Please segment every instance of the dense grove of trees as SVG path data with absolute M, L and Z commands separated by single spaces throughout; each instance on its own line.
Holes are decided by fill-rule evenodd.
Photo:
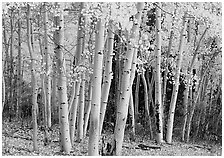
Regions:
M 33 137 L 33 150 L 38 150 L 37 137 L 37 128 L 44 127 L 44 141 L 47 146 L 49 139 L 48 131 L 53 124 L 58 124 L 60 128 L 59 136 L 61 152 L 70 153 L 75 140 L 81 143 L 85 137 L 89 137 L 88 146 L 88 155 L 99 155 L 99 141 L 102 135 L 109 130 L 113 130 L 113 138 L 109 145 L 107 155 L 121 155 L 124 135 L 128 130 L 131 142 L 135 140 L 135 136 L 142 133 L 151 139 L 155 139 L 157 143 L 172 143 L 172 138 L 176 137 L 185 142 L 192 140 L 204 139 L 210 141 L 221 140 L 222 128 L 222 105 L 221 98 L 222 94 L 221 87 L 222 83 L 221 66 L 222 47 L 221 26 L 221 3 L 202 2 L 180 3 L 157 2 L 153 3 L 148 2 L 128 3 L 115 2 L 107 3 L 76 2 L 60 3 L 53 2 L 35 3 L 3 3 L 2 13 L 2 114 L 4 119 L 21 121 L 32 118 Z

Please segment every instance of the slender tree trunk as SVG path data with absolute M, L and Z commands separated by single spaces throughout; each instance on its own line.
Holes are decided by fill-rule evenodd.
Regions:
M 187 21 L 186 18 L 186 12 L 183 18 L 183 23 L 180 38 L 180 42 L 178 50 L 178 55 L 176 68 L 176 72 L 174 78 L 174 82 L 172 96 L 170 106 L 168 119 L 168 123 L 166 139 L 168 143 L 171 143 L 172 141 L 173 126 L 174 118 L 176 103 L 179 87 L 179 82 L 180 72 L 182 61 L 182 55 L 184 42 L 186 34 L 185 35 Z
M 8 52 L 9 48 L 9 42 L 7 42 L 7 36 L 6 27 L 5 21 L 6 17 L 5 19 L 5 14 L 3 14 L 2 23 L 3 28 L 3 32 L 4 46 L 5 56 L 6 54 L 4 65 L 4 69 L 2 70 L 5 70 L 6 73 L 8 69 L 9 56 Z M 8 41 L 10 41 L 10 37 L 9 40 Z
M 103 52 L 104 42 L 103 44 L 104 38 L 104 23 L 101 18 L 97 20 L 96 30 L 97 30 L 96 34 L 95 53 L 94 61 L 93 78 L 92 100 L 90 119 L 90 131 L 88 147 L 88 155 L 91 156 L 98 156 L 99 148 L 98 144 L 99 142 L 99 126 L 100 112 L 101 92 L 102 72 L 103 56 Z
M 56 43 L 55 52 L 57 57 L 58 65 L 57 71 L 58 69 L 58 88 L 59 104 L 60 108 L 59 109 L 60 132 L 61 150 L 64 151 L 66 153 L 70 153 L 71 149 L 71 144 L 69 132 L 69 128 L 68 111 L 68 104 L 67 93 L 66 72 L 65 61 L 63 52 L 64 40 L 64 20 L 62 8 L 64 7 L 61 7 L 60 10 L 60 14 L 58 20 L 60 21 L 56 22 L 60 25 L 56 31 Z
M 135 111 L 135 122 L 137 125 L 138 121 L 138 116 L 139 112 L 138 114 L 139 104 L 139 90 L 140 80 L 140 76 L 141 75 L 137 74 L 137 77 L 135 91 L 135 105 L 134 103 Z
M 34 53 L 31 43 L 31 29 L 30 25 L 31 23 L 30 6 L 31 5 L 27 4 L 27 42 L 30 55 L 31 65 L 30 64 L 31 76 L 32 94 L 32 113 L 33 131 L 33 150 L 36 151 L 38 150 L 37 137 L 37 89 L 38 89 L 37 85 L 37 81 L 35 72 L 34 63 L 33 53 Z
M 196 93 L 194 98 L 194 102 L 191 109 L 189 113 L 189 116 L 187 122 L 188 126 L 187 124 L 186 138 L 186 142 L 189 142 L 189 139 L 191 128 L 192 119 L 194 114 L 195 107 L 199 97 L 200 93 L 199 93 L 202 86 L 202 82 L 204 78 L 212 64 L 213 63 L 214 63 L 213 61 L 218 54 L 220 52 L 215 52 L 212 56 L 207 65 L 207 67 L 203 70 L 203 74 L 201 75 L 201 79 L 200 79 Z
M 39 34 L 38 39 L 39 43 L 40 51 L 42 57 L 41 62 L 41 69 L 42 73 L 40 74 L 41 80 L 41 85 L 42 89 L 41 93 L 42 99 L 42 105 L 44 105 L 42 109 L 43 111 L 42 110 L 43 117 L 42 115 L 44 122 L 44 144 L 47 145 L 48 141 L 48 134 L 47 129 L 48 131 L 47 127 L 48 129 L 47 122 L 47 108 L 46 103 L 47 105 L 46 95 L 45 80 L 45 74 L 43 73 L 44 71 L 44 64 L 43 51 L 41 39 L 41 37 Z M 40 16 L 38 16 L 38 26 L 40 29 Z
M 79 105 L 78 121 L 77 139 L 77 141 L 80 142 L 83 140 L 83 135 L 84 137 L 83 133 L 84 121 L 84 113 L 85 97 L 85 83 L 86 81 L 85 72 L 82 72 L 81 78 L 82 78 L 81 84 L 80 86 L 80 90 Z
M 196 124 L 196 128 L 194 136 L 194 138 L 192 139 L 196 140 L 196 138 L 197 138 L 200 126 L 201 123 L 202 125 L 202 120 L 203 116 L 205 113 L 205 106 L 206 104 L 204 100 L 205 100 L 205 96 L 208 84 L 209 79 L 208 75 L 204 80 L 203 86 L 201 91 L 201 95 L 199 103 L 200 107 L 200 110 Z
M 72 145 L 73 145 L 75 131 L 75 127 L 76 121 L 77 111 L 78 103 L 80 95 L 81 83 L 81 79 L 79 75 L 78 78 L 76 82 L 77 82 L 76 85 L 75 97 L 72 103 L 71 104 L 71 108 L 69 114 L 69 125 L 70 137 Z
M 154 137 L 153 136 L 153 133 L 151 123 L 152 125 L 151 121 L 149 109 L 149 104 L 148 100 L 149 102 L 148 96 L 148 92 L 147 83 L 145 77 L 145 72 L 143 72 L 140 74 L 143 82 L 144 88 L 144 96 L 145 104 L 146 116 L 148 120 L 147 123 L 149 127 L 150 133 L 150 138 Z
M 85 7 L 85 3 L 84 2 L 80 2 L 79 18 L 78 23 L 77 39 L 77 48 L 73 63 L 73 65 L 78 65 L 81 60 L 81 55 L 83 51 L 84 47 L 85 29 L 85 17 L 82 13 L 82 11 Z
M 17 119 L 20 119 L 21 117 L 21 108 L 20 110 L 21 104 L 21 100 L 22 86 L 22 82 L 21 67 L 21 22 L 19 18 L 18 20 L 18 68 L 17 72 L 18 74 L 17 78 L 18 76 L 17 81 L 18 85 L 17 88 L 18 86 L 17 95 L 18 93 L 17 98 L 17 113 L 16 111 L 17 117 L 16 115 Z
M 14 34 L 14 11 L 15 10 L 11 9 L 10 25 L 11 40 L 10 47 L 10 71 L 9 86 L 10 91 L 9 92 L 9 101 L 10 99 L 9 108 L 9 119 L 10 123 L 13 116 L 14 113 L 13 108 L 14 110 L 13 104 L 14 106 L 13 100 L 14 102 L 13 95 L 13 86 L 14 88 L 13 81 L 13 61 L 14 45 L 14 37 L 15 39 Z
M 134 108 L 133 95 L 131 91 L 130 95 L 129 106 L 129 114 L 131 122 L 131 131 L 133 135 L 134 137 L 135 135 L 135 121 L 134 112 Z
M 53 114 L 53 121 L 55 122 L 58 118 L 58 113 L 59 115 L 58 111 L 59 107 L 58 109 L 57 97 L 58 99 L 57 94 L 57 86 L 58 88 L 57 81 L 58 76 L 57 71 L 57 58 L 55 53 L 53 57 L 52 68 L 52 91 L 51 95 L 52 93 L 51 99 Z M 56 41 L 57 39 L 56 30 L 53 35 L 54 45 L 58 45 L 57 44 L 58 41 Z M 59 17 L 58 16 L 54 16 L 54 27 L 56 28 L 58 26 L 57 22 Z
M 184 91 L 184 99 L 183 103 L 184 107 L 183 114 L 184 112 L 184 117 L 182 129 L 182 141 L 186 140 L 185 139 L 186 126 L 188 114 L 187 113 L 187 109 L 188 101 L 189 91 L 190 81 L 192 73 L 193 66 L 197 55 L 200 47 L 200 44 L 208 29 L 209 28 L 206 28 L 201 37 L 194 52 L 193 59 L 192 57 L 191 63 L 188 69 L 187 76 L 186 74 L 187 78 L 187 84 Z
M 76 88 L 77 84 L 76 85 L 77 81 L 76 83 L 76 76 L 73 80 L 73 84 L 72 89 L 71 96 L 69 100 L 69 105 L 68 110 L 71 111 L 71 108 L 75 98 L 76 98 L 76 92 L 75 94 L 76 90 L 77 86 Z
M 47 111 L 47 126 L 50 127 L 51 127 L 51 81 L 50 77 L 49 60 L 48 43 L 48 12 L 46 7 L 46 3 L 45 2 L 43 6 L 44 8 L 44 12 L 43 17 L 44 17 L 43 21 L 44 27 L 44 48 L 45 64 L 45 83 L 46 93 L 46 97 L 47 105 L 46 103 Z
M 162 102 L 161 95 L 161 76 L 160 72 L 161 68 L 161 9 L 157 7 L 156 10 L 156 46 L 156 62 L 155 79 L 155 97 L 156 115 L 155 113 L 156 121 L 156 129 L 157 137 L 156 139 L 158 143 L 161 143 L 163 140 L 163 133 L 162 116 L 162 105 L 161 100 Z M 157 6 L 161 7 L 161 3 L 159 2 L 158 2 Z
M 130 77 L 131 72 L 133 59 L 135 48 L 136 47 L 132 47 L 137 45 L 136 39 L 141 20 L 142 12 L 142 11 L 144 7 L 144 3 L 137 3 L 137 14 L 136 14 L 133 26 L 131 30 L 130 42 L 128 44 L 128 49 L 125 55 L 125 59 L 126 59 L 124 66 L 124 70 L 123 70 L 121 86 L 120 99 L 119 103 L 117 107 L 116 118 L 116 123 L 114 132 L 114 136 L 112 144 L 111 154 L 113 155 L 117 155 L 117 156 L 121 155 L 123 139 L 124 137 L 124 131 L 127 117 L 129 98 L 130 100 L 130 94 L 132 86 L 132 83 L 130 83 L 131 75 Z
M 2 113 L 3 113 L 5 102 L 5 82 L 4 75 L 2 75 Z
M 84 116 L 84 136 L 86 136 L 87 129 L 88 125 L 89 117 L 91 109 L 92 97 L 92 91 L 91 78 L 89 82 L 88 95 L 88 99 L 86 105 Z
M 110 89 L 111 81 L 113 77 L 112 66 L 112 59 L 114 54 L 113 53 L 114 37 L 114 33 L 113 35 L 114 30 L 113 25 L 111 20 L 109 23 L 108 36 L 108 40 L 107 45 L 108 43 L 107 49 L 108 47 L 107 53 L 105 59 L 106 57 L 105 69 L 103 78 L 102 93 L 101 99 L 100 116 L 100 122 L 99 126 L 100 130 L 99 131 L 101 135 L 104 119 L 105 114 L 108 101 L 108 98 Z

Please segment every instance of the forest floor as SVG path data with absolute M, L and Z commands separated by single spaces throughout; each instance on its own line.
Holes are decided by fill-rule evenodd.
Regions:
M 59 156 L 64 155 L 60 150 L 58 134 L 59 129 L 58 125 L 54 125 L 49 132 L 50 139 L 49 143 L 45 146 L 43 140 L 44 135 L 42 130 L 38 130 L 38 144 L 39 150 L 32 153 L 32 128 L 30 128 L 30 125 L 25 125 L 28 123 L 22 124 L 17 122 L 13 122 L 3 121 L 2 126 L 2 156 L 11 156 L 9 155 L 18 156 Z M 174 140 L 172 144 L 168 144 L 164 143 L 161 145 L 157 145 L 154 141 L 144 138 L 143 140 L 141 136 L 137 136 L 135 142 L 131 142 L 128 138 L 128 134 L 126 134 L 124 140 L 122 151 L 122 156 L 222 156 L 222 148 L 221 144 L 204 142 L 200 142 L 194 143 L 190 142 L 189 144 Z M 69 156 L 87 156 L 88 142 L 88 137 L 84 139 L 82 143 L 75 142 L 73 146 L 72 150 Z M 105 142 L 111 142 L 112 136 L 112 132 L 106 132 L 105 137 Z M 139 148 L 139 144 L 141 144 L 153 147 L 158 147 L 161 149 L 148 149 L 142 150 L 144 149 Z M 100 140 L 100 148 L 102 142 Z M 28 122 L 31 123 L 31 121 Z

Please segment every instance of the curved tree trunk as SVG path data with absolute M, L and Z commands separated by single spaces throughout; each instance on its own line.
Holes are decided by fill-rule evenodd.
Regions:
M 166 139 L 168 143 L 171 143 L 172 141 L 173 126 L 174 118 L 176 103 L 179 87 L 179 82 L 180 72 L 182 60 L 182 56 L 184 41 L 186 34 L 185 35 L 186 30 L 186 26 L 187 22 L 186 17 L 186 12 L 183 18 L 183 23 L 180 38 L 180 42 L 178 50 L 178 55 L 176 68 L 176 72 L 174 78 L 174 83 L 173 88 L 171 101 L 170 106 L 168 119 L 168 123 Z

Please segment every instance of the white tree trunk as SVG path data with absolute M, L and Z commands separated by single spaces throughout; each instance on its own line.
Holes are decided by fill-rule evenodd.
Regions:
M 99 123 L 101 95 L 102 72 L 103 57 L 104 39 L 104 23 L 102 19 L 98 19 L 97 22 L 96 30 L 97 30 L 96 34 L 95 53 L 94 60 L 93 79 L 92 99 L 91 113 L 90 116 L 90 127 L 89 131 L 90 131 L 88 147 L 88 155 L 91 156 L 97 156 L 99 155 L 98 151 L 99 153 Z
M 184 42 L 186 34 L 185 32 L 186 32 L 187 21 L 186 18 L 186 12 L 183 18 L 183 21 L 182 28 L 180 36 L 180 42 L 178 50 L 178 55 L 176 68 L 176 72 L 174 78 L 174 83 L 173 88 L 171 101 L 169 111 L 168 120 L 168 124 L 166 138 L 167 142 L 170 143 L 172 142 L 173 124 L 174 120 L 175 109 L 176 105 L 177 95 L 178 95 L 179 83 L 180 72 L 182 61 L 182 55 Z

